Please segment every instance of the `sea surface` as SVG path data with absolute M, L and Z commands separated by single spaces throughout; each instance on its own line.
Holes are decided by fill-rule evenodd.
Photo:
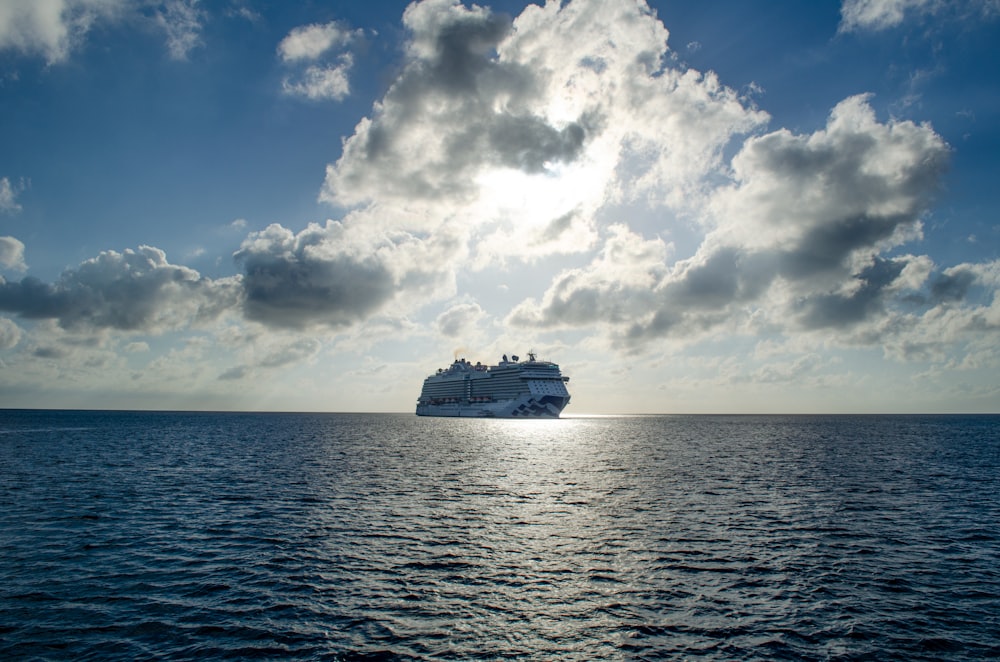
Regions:
M 401 415 L 0 411 L 0 660 L 206 659 L 437 660 L 500 659 L 575 660 L 968 660 L 1000 658 L 1000 416 L 680 416 L 568 418 L 552 421 L 441 419 Z

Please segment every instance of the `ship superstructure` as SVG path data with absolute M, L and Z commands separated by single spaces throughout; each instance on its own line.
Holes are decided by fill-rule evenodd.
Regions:
M 458 359 L 451 365 L 426 378 L 416 407 L 416 414 L 426 416 L 529 418 L 557 418 L 571 398 L 565 384 L 570 379 L 562 375 L 557 364 L 536 359 L 534 353 L 529 353 L 528 361 L 520 361 L 518 357 L 505 355 L 498 364 L 490 366 Z

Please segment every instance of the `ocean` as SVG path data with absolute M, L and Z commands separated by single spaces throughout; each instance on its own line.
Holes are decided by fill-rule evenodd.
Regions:
M 421 418 L 410 414 L 302 414 L 0 411 L 0 660 L 182 659 L 515 660 L 971 660 L 1000 658 L 1000 416 L 675 416 L 587 417 L 529 421 Z

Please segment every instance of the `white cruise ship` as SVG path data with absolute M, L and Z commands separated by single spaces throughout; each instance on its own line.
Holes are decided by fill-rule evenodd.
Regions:
M 425 416 L 525 418 L 558 418 L 570 399 L 566 384 L 570 378 L 562 376 L 558 364 L 537 360 L 533 353 L 529 353 L 527 361 L 520 361 L 518 356 L 506 357 L 496 365 L 490 366 L 457 359 L 451 366 L 425 378 L 415 414 Z

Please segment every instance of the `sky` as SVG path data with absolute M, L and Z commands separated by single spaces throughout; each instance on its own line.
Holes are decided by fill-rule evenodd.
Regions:
M 561 365 L 573 398 L 564 414 L 1000 412 L 1000 0 L 648 0 L 492 3 L 215 0 L 0 0 L 0 407 L 303 411 L 412 412 L 424 377 L 460 357 L 487 363 L 529 351 Z

